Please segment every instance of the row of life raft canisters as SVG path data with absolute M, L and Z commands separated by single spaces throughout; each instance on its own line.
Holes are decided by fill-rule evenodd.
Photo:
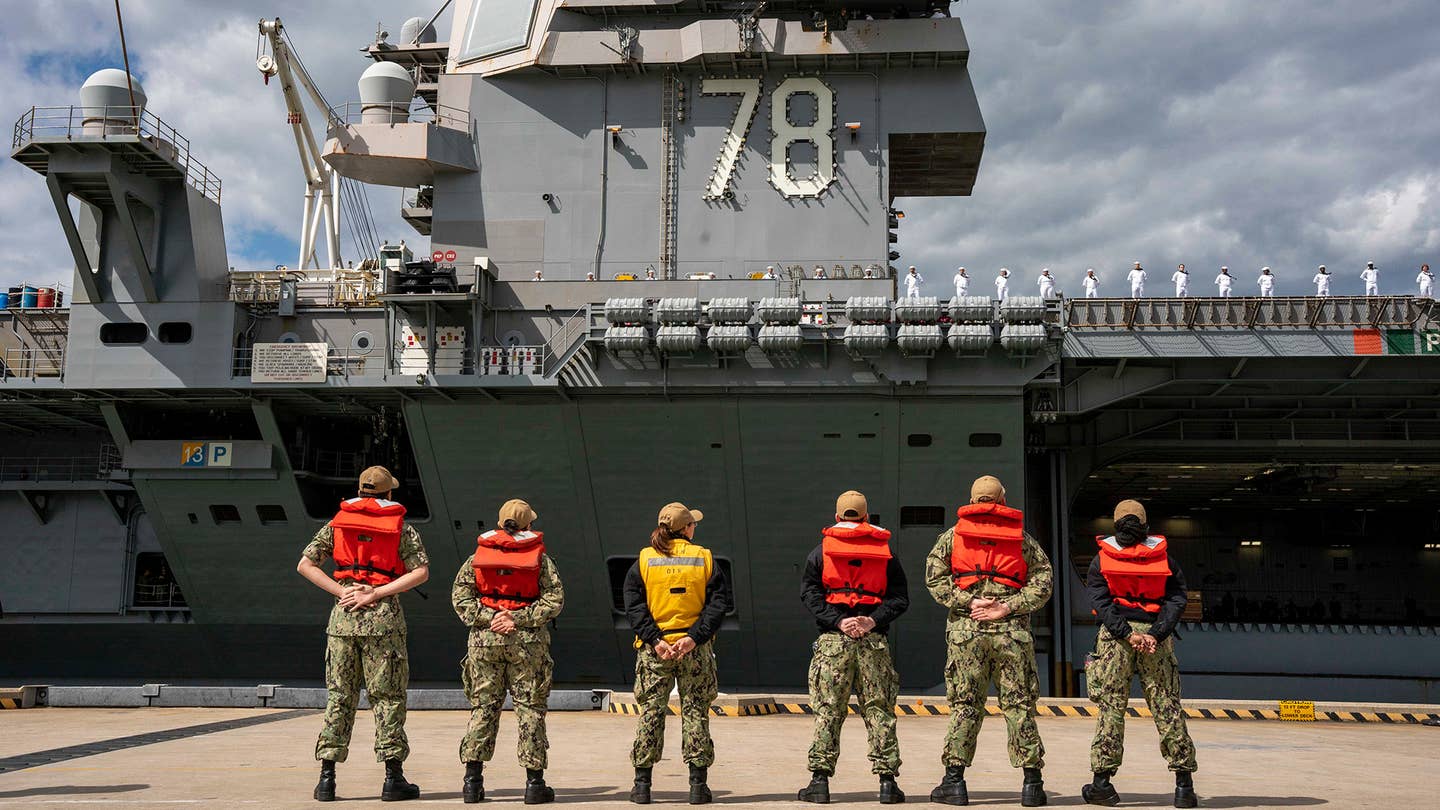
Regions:
M 0 291 L 0 309 L 49 309 L 61 307 L 64 302 L 64 292 L 55 287 L 39 287 L 28 285 L 11 286 L 7 291 Z

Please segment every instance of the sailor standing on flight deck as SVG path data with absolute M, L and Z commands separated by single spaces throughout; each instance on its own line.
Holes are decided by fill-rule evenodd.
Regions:
M 1188 291 L 1189 275 L 1184 264 L 1179 264 L 1176 272 L 1172 275 L 1175 291 L 1175 297 L 1180 298 L 1184 298 L 1188 297 Z
M 1365 296 L 1372 296 L 1378 295 L 1378 284 L 1379 272 L 1373 262 L 1367 262 L 1366 269 L 1362 271 L 1360 276 L 1365 283 Z
M 857 696 L 868 737 L 872 772 L 879 776 L 879 803 L 903 803 L 905 796 L 896 783 L 901 763 L 894 712 L 900 683 L 887 638 L 889 626 L 909 608 L 906 574 L 889 547 L 890 531 L 870 523 L 866 496 L 849 490 L 837 498 L 834 525 L 823 530 L 821 542 L 808 556 L 802 576 L 801 598 L 814 617 L 820 634 L 814 644 L 808 679 L 810 698 L 815 716 L 813 739 L 807 759 L 812 781 L 797 794 L 800 802 L 829 803 L 829 778 L 836 770 L 842 728 L 852 692 Z
M 483 765 L 493 757 L 501 710 L 507 691 L 512 695 L 518 731 L 517 751 L 519 762 L 528 771 L 523 802 L 534 805 L 553 801 L 555 791 L 544 782 L 548 745 L 545 719 L 553 672 L 548 624 L 560 614 L 564 603 L 563 587 L 555 564 L 545 551 L 543 532 L 531 529 L 538 516 L 525 500 L 511 499 L 499 509 L 498 528 L 479 535 L 475 552 L 463 561 L 452 586 L 452 606 L 462 622 L 470 628 L 467 654 L 462 664 L 462 684 L 473 710 L 458 753 L 466 769 L 461 793 L 466 804 L 484 800 Z
M 1037 281 L 1040 296 L 1044 299 L 1055 298 L 1055 291 L 1054 278 L 1051 274 L 1049 268 L 1043 268 Z
M 920 295 L 920 286 L 924 281 L 923 277 L 919 275 L 915 266 L 910 266 L 907 274 L 905 278 L 906 294 L 906 298 L 918 298 Z
M 1001 268 L 994 282 L 996 289 L 996 299 L 1002 302 L 1008 298 L 1009 271 L 1005 268 Z
M 1274 297 L 1275 276 L 1272 274 L 1271 270 L 1268 266 L 1263 268 L 1257 282 L 1259 289 L 1259 293 L 1261 297 Z
M 1109 806 L 1119 804 L 1119 797 L 1110 780 L 1122 765 L 1124 725 L 1132 677 L 1138 673 L 1145 698 L 1159 733 L 1161 751 L 1176 779 L 1174 807 L 1191 808 L 1198 806 L 1191 774 L 1197 769 L 1195 747 L 1187 730 L 1181 702 L 1179 673 L 1171 637 L 1187 602 L 1186 586 L 1179 564 L 1168 555 L 1165 537 L 1150 534 L 1145 509 L 1138 501 L 1124 500 L 1114 508 L 1114 536 L 1098 538 L 1099 550 L 1086 575 L 1086 585 L 1091 605 L 1100 622 L 1095 652 L 1086 670 L 1087 691 L 1098 708 L 1096 733 L 1091 750 L 1092 783 L 1081 788 L 1086 803 Z
M 719 630 L 722 619 L 734 607 L 731 587 L 709 550 L 693 542 L 697 525 L 704 513 L 673 502 L 662 509 L 649 543 L 627 574 L 623 586 L 625 613 L 636 638 L 636 671 L 634 693 L 641 710 L 631 755 L 636 774 L 629 801 L 639 804 L 651 803 L 652 769 L 662 756 L 667 705 L 672 686 L 678 690 L 681 709 L 682 757 L 689 767 L 689 804 L 708 804 L 713 797 L 706 781 L 715 756 L 708 720 L 711 704 L 718 694 L 717 671 L 712 639 Z
M 380 797 L 386 801 L 416 799 L 421 789 L 406 780 L 401 766 L 410 751 L 404 729 L 409 669 L 406 645 L 406 625 L 398 594 L 423 584 L 428 578 L 429 561 L 418 532 L 404 520 L 405 506 L 388 499 L 399 483 L 385 467 L 373 466 L 360 473 L 357 497 L 341 502 L 338 514 L 317 532 L 305 549 L 296 569 L 302 576 L 337 599 L 328 621 L 325 672 L 327 702 L 315 755 L 321 762 L 321 775 L 312 795 L 319 801 L 334 801 L 336 793 L 335 764 L 346 760 L 362 683 L 367 691 L 375 723 L 375 751 L 387 770 Z M 319 568 L 327 556 L 335 561 L 333 578 Z
M 1136 261 L 1127 276 L 1131 286 L 1131 295 L 1132 299 L 1137 299 L 1144 296 L 1144 286 L 1147 275 L 1143 269 L 1140 262 Z
M 966 297 L 968 294 L 968 289 L 970 282 L 970 278 L 967 274 L 966 270 L 963 266 L 958 268 L 953 280 L 955 288 L 955 294 L 957 299 Z
M 1424 264 L 1421 268 L 1416 280 L 1419 286 L 1419 297 L 1424 298 L 1433 298 L 1434 277 L 1428 264 Z
M 1316 274 L 1312 280 L 1316 287 L 1316 297 L 1327 297 L 1331 296 L 1330 287 L 1331 276 L 1328 272 L 1325 265 L 1320 265 Z
M 1098 297 L 1098 288 L 1099 280 L 1092 268 L 1087 270 L 1087 274 L 1083 280 L 1083 285 L 1086 298 L 1094 298 Z
M 926 560 L 926 585 L 935 601 L 949 610 L 946 632 L 948 654 L 945 675 L 950 716 L 942 753 L 945 776 L 929 797 L 932 802 L 963 806 L 969 803 L 964 769 L 972 764 L 990 685 L 994 680 L 999 696 L 999 706 L 1006 719 L 1009 757 L 1012 767 L 1024 768 L 1020 803 L 1028 808 L 1047 804 L 1042 777 L 1044 749 L 1034 718 L 1039 688 L 1029 616 L 1046 604 L 1052 593 L 1053 569 L 1040 544 L 1023 529 L 1023 512 L 1006 505 L 1005 489 L 997 477 L 983 476 L 972 483 L 970 503 L 957 510 L 957 524 L 940 535 Z
M 1231 291 L 1234 279 L 1229 273 L 1228 267 L 1222 266 L 1219 274 L 1216 278 L 1214 283 L 1217 285 L 1218 295 L 1225 298 L 1231 297 Z

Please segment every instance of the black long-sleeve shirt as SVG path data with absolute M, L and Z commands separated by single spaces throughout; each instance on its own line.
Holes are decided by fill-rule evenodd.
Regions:
M 909 608 L 908 582 L 897 557 L 892 556 L 888 562 L 886 590 L 881 602 L 877 604 L 862 604 L 851 607 L 830 603 L 825 600 L 825 589 L 822 581 L 823 557 L 823 544 L 817 546 L 808 557 L 802 577 L 801 598 L 814 617 L 819 632 L 837 631 L 839 622 L 846 618 L 866 615 L 877 623 L 873 632 L 886 634 L 890 625 Z
M 712 639 L 719 630 L 724 616 L 733 609 L 734 599 L 731 586 L 720 565 L 716 563 L 707 582 L 705 600 L 699 617 L 693 625 L 686 629 L 686 633 L 699 646 Z M 649 609 L 646 587 L 637 561 L 628 571 L 623 586 L 625 614 L 633 631 L 645 644 L 653 646 L 664 637 Z
M 1101 622 L 1116 639 L 1127 639 L 1133 631 L 1129 621 L 1151 622 L 1150 633 L 1160 642 L 1173 634 L 1187 603 L 1186 585 L 1181 568 L 1173 556 L 1166 557 L 1171 573 L 1165 584 L 1165 594 L 1158 614 L 1150 614 L 1139 608 L 1122 606 L 1115 603 L 1107 582 L 1101 572 L 1099 556 L 1091 562 L 1086 578 L 1086 588 L 1093 608 Z

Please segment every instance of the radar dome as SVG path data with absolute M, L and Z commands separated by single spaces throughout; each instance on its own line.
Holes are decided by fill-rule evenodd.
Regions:
M 389 62 L 378 62 L 365 70 L 358 83 L 358 87 L 362 110 L 362 123 L 403 123 L 407 121 L 410 102 L 415 96 L 416 82 L 406 69 L 397 64 Z
M 148 101 L 140 82 L 132 77 L 128 83 L 126 72 L 120 69 L 108 68 L 94 72 L 84 83 L 79 92 L 83 121 L 82 125 L 87 131 L 94 128 L 104 131 L 120 132 L 133 129 L 137 114 L 137 107 L 142 111 Z
M 425 44 L 434 43 L 437 38 L 436 29 L 423 17 L 412 17 L 402 25 L 399 44 L 403 46 L 414 44 Z

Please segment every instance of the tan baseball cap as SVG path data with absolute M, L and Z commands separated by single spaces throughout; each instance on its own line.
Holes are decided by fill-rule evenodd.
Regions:
M 370 467 L 363 471 L 359 477 L 358 486 L 359 493 L 363 495 L 389 492 L 400 486 L 399 481 L 384 467 L 379 465 Z
M 868 520 L 868 504 L 865 496 L 857 491 L 851 490 L 843 493 L 837 498 L 835 510 L 835 514 L 840 518 Z
M 987 475 L 978 478 L 972 483 L 970 503 L 1005 503 L 1006 490 L 997 477 Z
M 1117 522 L 1123 517 L 1129 515 L 1133 515 L 1139 518 L 1142 523 L 1148 522 L 1146 511 L 1141 503 L 1132 499 L 1120 501 L 1115 508 L 1113 516 L 1113 520 Z
M 521 528 L 528 528 L 538 516 L 526 501 L 519 499 L 511 499 L 504 503 L 499 511 L 498 524 L 502 528 L 507 520 L 513 520 Z
M 702 511 L 691 509 L 678 502 L 672 502 L 661 509 L 658 516 L 658 525 L 667 527 L 672 531 L 679 531 L 692 524 L 701 521 L 704 516 Z

